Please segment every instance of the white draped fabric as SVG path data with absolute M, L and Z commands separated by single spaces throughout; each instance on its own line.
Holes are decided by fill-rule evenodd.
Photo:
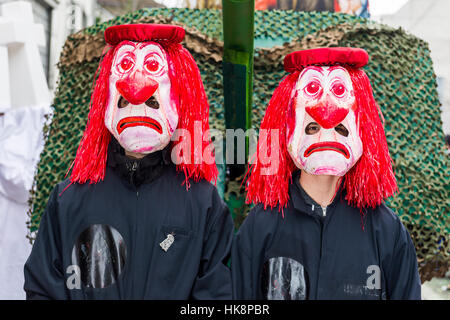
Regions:
M 29 191 L 32 186 L 36 166 L 43 147 L 43 125 L 45 120 L 44 116 L 52 111 L 48 106 L 37 106 L 39 107 L 16 108 L 9 109 L 0 119 L 0 299 L 25 299 L 23 288 L 24 279 L 23 267 L 31 249 L 31 245 L 26 237 L 27 233 L 27 217 Z

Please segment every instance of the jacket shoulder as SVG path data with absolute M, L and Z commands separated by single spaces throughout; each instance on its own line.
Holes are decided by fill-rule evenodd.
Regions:
M 244 221 L 241 227 L 245 229 L 250 228 L 253 230 L 257 230 L 257 232 L 264 230 L 268 230 L 272 227 L 274 227 L 278 224 L 279 220 L 283 218 L 282 212 L 278 206 L 272 208 L 268 207 L 264 208 L 264 205 L 260 203 L 255 205 L 249 212 Z
M 100 184 L 104 181 L 100 181 L 95 184 L 91 184 L 87 182 L 83 184 L 77 183 L 72 183 L 69 178 L 68 178 L 55 185 L 53 192 L 55 191 L 58 202 L 69 199 L 73 199 L 79 197 L 83 194 L 87 192 L 92 190 L 96 184 Z
M 407 229 L 402 222 L 399 216 L 396 214 L 388 207 L 384 203 L 375 209 L 372 213 L 372 219 L 373 227 L 379 238 L 389 247 L 393 247 L 401 243 L 410 243 L 411 239 L 409 233 Z
M 217 191 L 216 187 L 210 182 L 204 179 L 197 181 L 192 180 L 194 179 L 186 179 L 184 172 L 178 171 L 175 166 L 171 166 L 167 171 L 168 178 L 172 180 L 175 188 L 182 189 L 187 192 L 187 195 L 191 194 L 195 194 L 199 193 L 204 195 L 205 197 L 212 194 Z
M 375 224 L 377 224 L 381 226 L 386 230 L 394 230 L 403 227 L 403 225 L 400 218 L 394 211 L 384 204 L 382 204 L 376 208 L 371 212 L 372 218 Z

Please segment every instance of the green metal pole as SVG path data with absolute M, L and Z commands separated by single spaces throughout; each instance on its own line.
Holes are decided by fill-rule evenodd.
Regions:
M 252 92 L 253 90 L 253 64 L 254 42 L 254 0 L 222 0 L 223 27 L 224 42 L 223 63 L 223 76 L 225 119 L 226 129 L 241 129 L 245 131 L 251 127 Z M 246 168 L 246 164 L 235 164 L 227 164 L 227 188 L 237 190 L 233 195 L 225 199 L 229 206 L 235 221 L 241 221 L 245 205 L 245 198 L 243 193 L 237 188 L 241 182 L 236 180 L 244 175 Z M 246 161 L 248 161 L 248 148 L 249 144 L 248 137 L 246 137 L 245 154 Z M 237 155 L 236 144 L 235 145 L 235 150 L 226 150 L 226 153 L 234 152 L 234 160 L 238 159 Z
M 223 0 L 223 20 L 224 50 L 223 57 L 225 112 L 227 128 L 237 129 L 239 128 L 246 129 L 250 128 L 251 124 L 252 91 L 253 75 L 254 28 L 254 0 Z

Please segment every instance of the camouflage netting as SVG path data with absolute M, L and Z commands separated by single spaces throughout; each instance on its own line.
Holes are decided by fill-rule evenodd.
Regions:
M 282 67 L 282 59 L 286 53 L 296 50 L 324 46 L 353 46 L 365 48 L 370 56 L 370 64 L 365 68 L 373 85 L 375 97 L 382 109 L 386 122 L 386 132 L 391 154 L 393 158 L 400 191 L 388 204 L 397 213 L 408 228 L 416 247 L 423 282 L 443 273 L 449 268 L 449 181 L 448 160 L 444 151 L 445 147 L 434 71 L 427 43 L 399 29 L 394 29 L 353 16 L 331 13 L 308 13 L 288 11 L 257 11 L 255 19 L 255 40 L 286 42 L 283 46 L 268 48 L 257 48 L 255 54 L 253 126 L 258 127 L 266 106 L 275 88 L 285 73 Z M 45 130 L 47 137 L 45 148 L 42 154 L 30 200 L 30 230 L 32 237 L 37 229 L 49 195 L 54 185 L 63 179 L 74 157 L 86 123 L 93 80 L 104 45 L 102 32 L 110 25 L 135 22 L 164 23 L 175 23 L 186 27 L 187 35 L 184 44 L 193 55 L 199 66 L 211 106 L 210 119 L 211 127 L 224 130 L 224 121 L 221 56 L 223 44 L 221 39 L 222 29 L 220 11 L 210 10 L 164 9 L 147 9 L 119 17 L 108 22 L 88 28 L 68 37 L 60 61 L 60 79 L 53 106 L 55 111 L 53 121 Z M 231 180 L 228 190 L 237 190 L 236 182 Z

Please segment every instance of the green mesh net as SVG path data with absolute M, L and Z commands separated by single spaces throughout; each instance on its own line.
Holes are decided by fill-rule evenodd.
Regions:
M 343 14 L 287 11 L 257 11 L 255 15 L 255 43 L 273 43 L 270 48 L 256 48 L 255 52 L 253 109 L 252 120 L 254 128 L 258 127 L 272 93 L 284 75 L 282 60 L 285 54 L 295 50 L 325 46 L 352 46 L 367 49 L 371 60 L 365 69 L 371 81 L 375 97 L 384 113 L 387 139 L 397 178 L 400 192 L 388 201 L 388 205 L 398 214 L 409 230 L 416 247 L 422 282 L 448 271 L 450 253 L 449 236 L 449 173 L 436 84 L 436 79 L 427 43 L 399 29 L 395 29 L 353 16 Z M 143 9 L 88 28 L 68 37 L 59 63 L 60 73 L 58 86 L 53 104 L 54 114 L 51 124 L 45 127 L 46 143 L 38 166 L 30 201 L 29 222 L 30 238 L 34 237 L 51 191 L 54 185 L 63 179 L 75 156 L 78 145 L 85 127 L 94 77 L 103 48 L 102 32 L 110 25 L 138 22 L 159 23 L 175 23 L 186 27 L 187 32 L 184 44 L 191 52 L 199 67 L 210 104 L 210 127 L 216 129 L 225 130 L 222 83 L 222 31 L 221 12 L 216 10 L 164 9 Z M 227 192 L 239 192 L 239 181 L 228 181 Z M 239 223 L 246 214 L 241 212 L 236 218 Z

